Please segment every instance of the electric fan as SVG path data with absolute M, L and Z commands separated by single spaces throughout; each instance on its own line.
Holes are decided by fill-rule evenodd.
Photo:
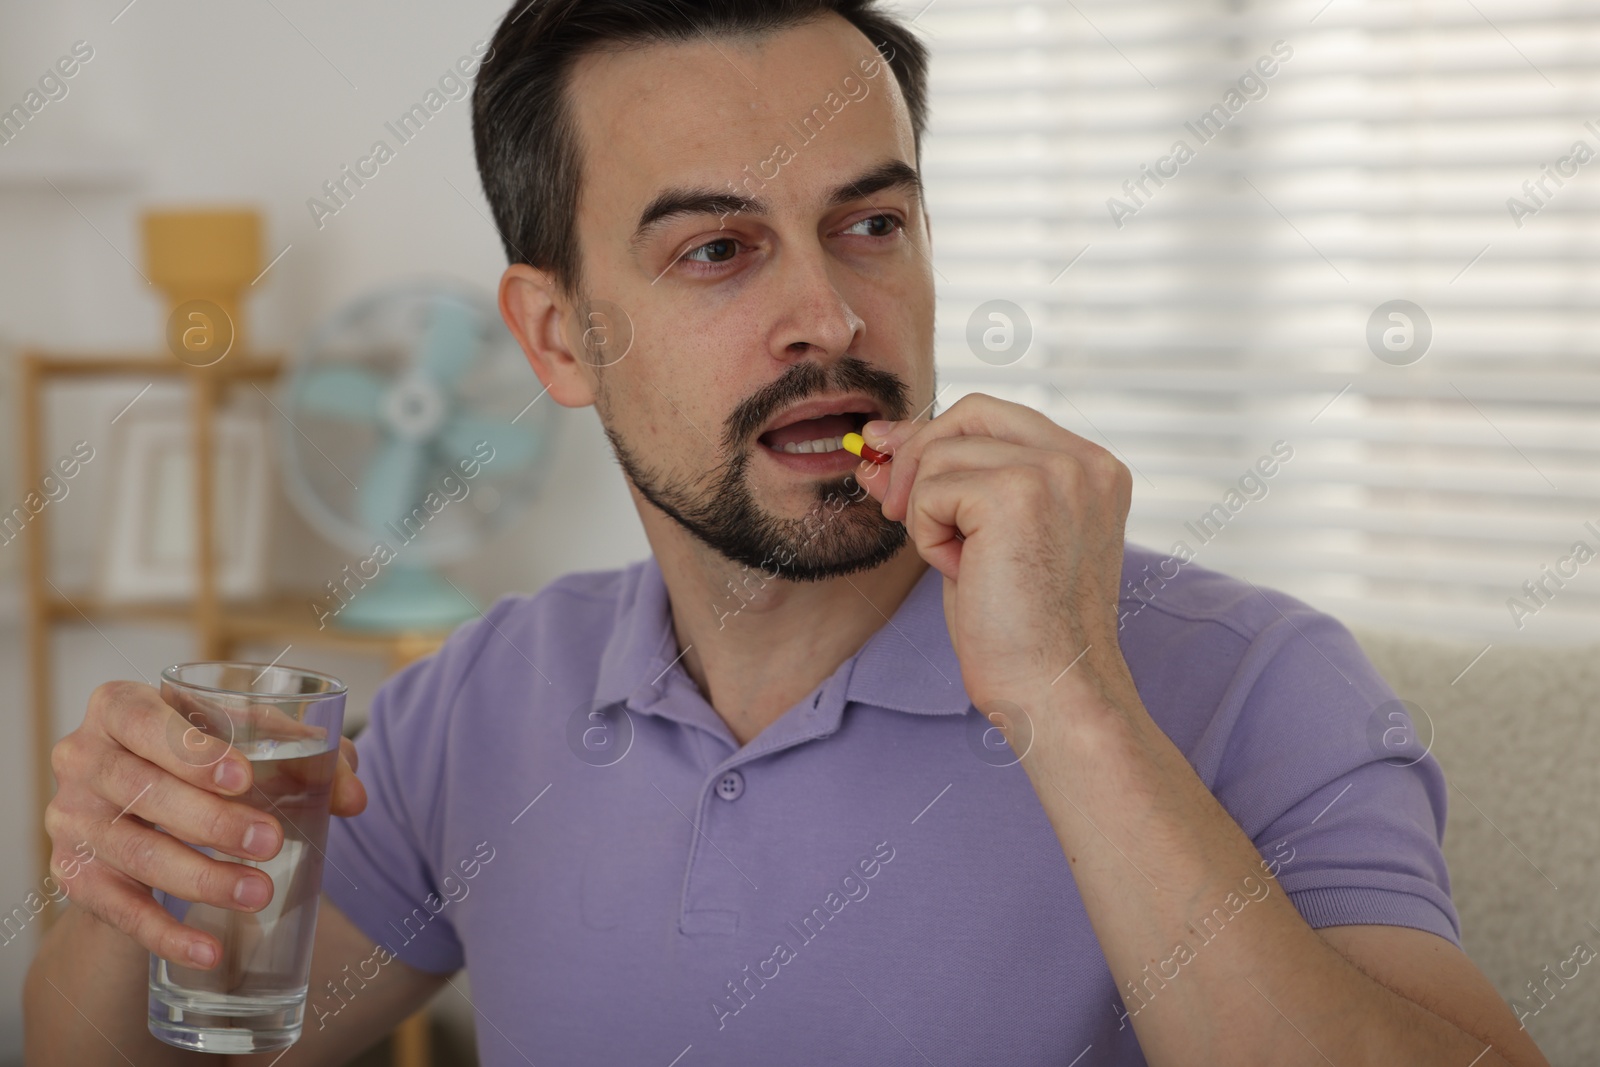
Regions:
M 281 395 L 280 452 L 288 496 L 314 529 L 353 558 L 319 586 L 318 619 L 356 629 L 395 630 L 449 627 L 477 613 L 477 607 L 433 568 L 469 555 L 537 493 L 553 405 L 531 403 L 541 392 L 518 346 L 486 296 L 452 285 L 420 281 L 362 297 L 337 312 L 306 340 Z

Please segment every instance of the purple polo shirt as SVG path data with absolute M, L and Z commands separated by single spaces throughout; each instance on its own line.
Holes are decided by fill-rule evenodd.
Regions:
M 358 746 L 370 807 L 331 828 L 324 891 L 382 950 L 350 969 L 371 978 L 392 952 L 409 965 L 441 974 L 470 969 L 480 1055 L 486 1067 L 519 1065 L 827 1063 L 1068 1065 L 1144 1063 L 1127 1009 L 1160 1010 L 1161 982 L 1120 998 L 1060 846 L 1025 773 L 969 704 L 942 614 L 940 575 L 930 569 L 894 615 L 856 654 L 742 749 L 681 667 L 659 567 L 649 559 L 620 571 L 569 575 L 534 596 L 509 596 L 380 689 Z M 1189 564 L 1175 575 L 1156 552 L 1126 546 L 1120 643 L 1147 709 L 1278 872 L 1278 883 L 1313 927 L 1367 922 L 1421 928 L 1460 944 L 1441 852 L 1447 791 L 1440 770 L 1385 703 L 1395 699 L 1342 624 L 1292 598 Z M 1253 903 L 1247 892 L 1197 908 L 1194 959 Z M 307 1027 L 337 1026 L 341 998 L 313 989 Z M 1126 842 L 1132 881 L 1140 847 Z

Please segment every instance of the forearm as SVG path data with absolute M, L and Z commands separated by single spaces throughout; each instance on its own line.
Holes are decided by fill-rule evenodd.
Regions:
M 72 1064 L 76 1067 L 124 1065 L 131 1060 L 145 1067 L 162 1067 L 225 1062 L 221 1057 L 202 1056 L 169 1046 L 152 1037 L 146 1026 L 149 953 L 128 936 L 69 904 L 44 937 L 28 972 L 24 989 L 25 1061 L 30 1067 Z
M 1068 690 L 1032 716 L 1036 737 L 1023 763 L 1065 850 L 1090 918 L 1146 1057 L 1153 1066 L 1200 1062 L 1244 1065 L 1289 1063 L 1502 1065 L 1508 1063 L 1475 1037 L 1366 976 L 1309 927 L 1265 868 L 1255 847 L 1136 700 Z

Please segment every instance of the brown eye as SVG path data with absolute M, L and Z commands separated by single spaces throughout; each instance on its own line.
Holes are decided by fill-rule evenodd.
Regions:
M 725 238 L 709 242 L 690 251 L 684 258 L 701 262 L 719 263 L 728 261 L 735 256 L 738 246 L 738 241 L 730 238 Z
M 863 235 L 873 237 L 885 237 L 891 235 L 899 226 L 899 220 L 892 216 L 886 215 L 877 215 L 859 221 L 848 228 L 845 232 L 863 233 L 862 227 L 866 228 Z

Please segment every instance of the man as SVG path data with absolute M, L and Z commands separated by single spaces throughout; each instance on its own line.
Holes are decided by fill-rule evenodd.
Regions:
M 305 1035 L 278 1064 L 336 1064 L 375 1040 L 467 966 L 485 1064 L 531 1063 L 1538 1064 L 1545 1060 L 1461 949 L 1439 845 L 1446 797 L 1437 764 L 1417 750 L 1400 759 L 1368 739 L 1374 710 L 1393 697 L 1341 625 L 1294 600 L 1191 566 L 1174 575 L 1148 550 L 1122 544 L 1131 480 L 1111 455 L 1030 410 L 978 395 L 934 417 L 931 243 L 917 170 L 925 104 L 923 48 L 868 1 L 537 0 L 508 14 L 474 92 L 478 164 L 510 258 L 499 306 L 554 401 L 596 407 L 638 506 L 654 557 L 620 572 L 568 576 L 534 597 L 510 597 L 381 689 L 359 749 L 366 787 L 342 770 L 331 839 Z M 119 682 L 98 689 L 83 727 L 59 745 L 50 822 L 60 860 L 82 839 L 96 847 L 29 977 L 29 1052 L 35 1062 L 119 1063 L 118 1045 L 143 1064 L 188 1062 L 143 1034 L 144 950 L 206 966 L 218 946 L 164 916 L 145 887 L 253 911 L 272 888 L 148 829 L 246 855 L 245 762 L 225 754 L 228 782 L 174 758 L 163 740 L 174 715 L 148 688 Z M 854 429 L 891 462 L 859 465 L 839 444 Z M 251 842 L 271 854 L 280 834 L 271 822 Z

